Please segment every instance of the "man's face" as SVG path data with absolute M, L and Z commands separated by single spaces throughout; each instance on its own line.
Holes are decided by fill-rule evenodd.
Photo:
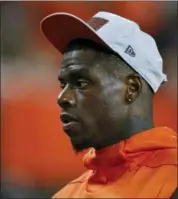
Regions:
M 99 53 L 90 49 L 85 50 L 73 50 L 64 54 L 62 64 L 59 73 L 59 80 L 61 83 L 62 90 L 58 97 L 58 103 L 62 109 L 61 116 L 61 122 L 62 120 L 64 130 L 70 138 L 73 146 L 76 151 L 80 151 L 87 148 L 92 147 L 99 149 L 111 144 L 116 141 L 122 140 L 125 136 L 121 134 L 127 114 L 127 105 L 125 105 L 125 93 L 126 87 L 125 83 L 121 81 L 113 75 L 113 69 L 99 59 Z

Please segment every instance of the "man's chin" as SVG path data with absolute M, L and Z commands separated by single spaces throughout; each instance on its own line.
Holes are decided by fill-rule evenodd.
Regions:
M 76 138 L 70 138 L 71 142 L 72 145 L 74 150 L 77 152 L 81 152 L 91 147 L 94 147 L 94 143 L 90 141 L 93 139 L 89 138 L 80 138 L 74 137 Z

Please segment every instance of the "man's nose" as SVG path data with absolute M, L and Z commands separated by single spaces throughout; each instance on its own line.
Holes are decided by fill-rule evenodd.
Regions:
M 70 89 L 69 86 L 66 86 L 59 94 L 57 98 L 57 102 L 60 107 L 63 108 L 69 108 L 73 107 L 76 103 L 74 93 L 74 89 Z

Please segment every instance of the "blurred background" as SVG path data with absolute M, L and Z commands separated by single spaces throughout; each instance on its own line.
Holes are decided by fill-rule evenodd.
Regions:
M 136 21 L 141 27 L 145 31 L 151 34 L 156 40 L 162 56 L 164 60 L 164 71 L 168 76 L 168 83 L 163 85 L 155 96 L 154 118 L 156 126 L 167 126 L 177 131 L 177 2 L 92 2 L 20 2 L 1 2 L 1 133 L 1 198 L 49 198 L 66 183 L 80 175 L 84 170 L 81 160 L 82 156 L 76 156 L 67 137 L 62 131 L 61 125 L 59 119 L 59 109 L 56 102 L 57 96 L 60 90 L 59 84 L 57 80 L 57 72 L 60 65 L 61 55 L 49 44 L 40 31 L 40 21 L 48 14 L 55 12 L 69 12 L 77 15 L 86 21 L 94 14 L 99 11 L 109 11 L 130 19 Z

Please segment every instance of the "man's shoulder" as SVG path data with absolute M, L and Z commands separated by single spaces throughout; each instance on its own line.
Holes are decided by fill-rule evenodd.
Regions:
M 91 175 L 91 171 L 87 171 L 85 172 L 80 176 L 74 180 L 70 182 L 55 194 L 51 197 L 54 198 L 63 198 L 67 197 L 70 198 L 70 196 L 76 191 L 76 187 L 77 188 L 85 182 L 86 182 L 90 175 Z
M 166 150 L 162 149 L 156 150 L 152 152 L 146 156 L 144 157 L 146 158 L 141 161 L 143 162 L 140 162 L 140 165 L 145 166 L 154 167 L 158 167 L 164 165 L 170 165 L 178 167 L 177 166 L 178 161 L 177 158 L 177 148 L 171 148 L 173 149 Z

